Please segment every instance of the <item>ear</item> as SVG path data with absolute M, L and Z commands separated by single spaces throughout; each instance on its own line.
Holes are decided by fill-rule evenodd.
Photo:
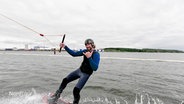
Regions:
M 91 46 L 94 48 L 97 46 L 93 45 Z

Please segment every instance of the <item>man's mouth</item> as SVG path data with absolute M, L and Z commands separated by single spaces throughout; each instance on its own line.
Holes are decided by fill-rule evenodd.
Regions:
M 88 47 L 87 50 L 91 50 L 92 49 Z

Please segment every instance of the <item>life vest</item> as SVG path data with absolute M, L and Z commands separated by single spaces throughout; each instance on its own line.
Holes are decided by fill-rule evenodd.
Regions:
M 81 71 L 87 74 L 91 75 L 93 72 L 93 70 L 90 65 L 88 58 L 84 55 L 83 56 L 83 61 L 80 67 Z M 93 59 L 93 55 L 97 52 L 94 51 L 92 55 L 92 59 Z

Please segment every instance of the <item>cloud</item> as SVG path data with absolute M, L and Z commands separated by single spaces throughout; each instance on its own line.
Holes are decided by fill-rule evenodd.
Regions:
M 89 1 L 81 0 L 71 0 L 67 1 L 57 0 L 30 0 L 18 0 L 9 2 L 6 0 L 0 0 L 0 12 L 40 33 L 51 35 L 67 34 L 66 43 L 70 45 L 75 48 L 78 47 L 82 47 L 83 41 L 87 38 L 93 38 L 98 48 L 109 47 L 118 47 L 147 48 L 160 48 L 183 49 L 184 42 L 182 40 L 184 32 L 183 30 L 184 26 L 184 13 L 183 0 L 172 1 L 164 0 L 156 1 L 158 0 L 128 0 L 87 0 Z M 20 40 L 25 40 L 33 43 L 37 41 L 44 41 L 43 38 L 31 31 L 1 16 L 0 17 L 0 30 L 1 28 L 0 35 L 3 39 L 6 39 L 6 43 L 13 41 L 9 38 L 4 38 L 7 36 L 11 37 L 15 39 L 15 43 L 19 41 L 25 43 Z M 60 37 L 54 38 L 47 37 L 55 44 L 57 44 L 61 41 Z

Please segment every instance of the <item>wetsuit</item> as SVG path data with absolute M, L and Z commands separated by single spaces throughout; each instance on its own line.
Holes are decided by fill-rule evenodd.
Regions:
M 100 59 L 100 54 L 96 51 L 94 49 L 94 51 L 91 57 L 89 58 L 88 58 L 84 55 L 83 54 L 83 52 L 87 52 L 87 50 L 86 49 L 78 51 L 76 51 L 76 52 L 72 50 L 66 46 L 64 47 L 67 52 L 71 55 L 75 57 L 78 56 L 83 56 L 83 62 L 82 63 L 80 67 L 74 71 L 69 74 L 68 76 L 64 78 L 60 86 L 58 91 L 60 92 L 58 93 L 62 93 L 62 92 L 68 83 L 75 80 L 79 78 L 79 80 L 75 87 L 74 88 L 73 92 L 74 98 L 74 104 L 76 100 L 77 103 L 75 104 L 78 104 L 78 102 L 80 98 L 80 91 L 83 87 L 89 78 L 92 73 L 98 69 L 98 67 Z

